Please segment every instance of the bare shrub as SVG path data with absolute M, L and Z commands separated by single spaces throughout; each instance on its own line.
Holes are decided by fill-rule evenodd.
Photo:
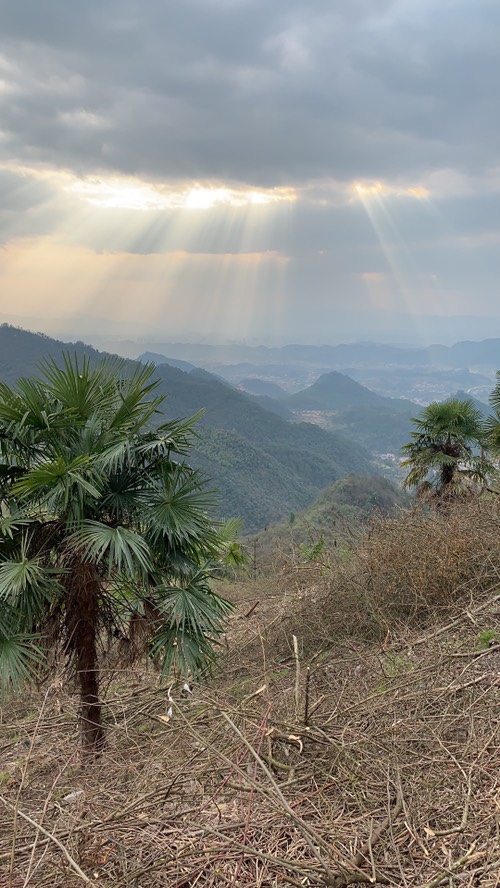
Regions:
M 373 518 L 368 531 L 358 539 L 353 539 L 351 547 L 322 553 L 321 558 L 313 563 L 290 561 L 282 571 L 281 580 L 282 594 L 290 599 L 290 607 L 276 633 L 288 645 L 291 632 L 299 633 L 305 651 L 344 638 L 381 639 L 405 627 L 424 627 L 432 624 L 458 603 L 474 602 L 475 596 L 497 585 L 500 574 L 500 506 L 496 497 L 461 501 L 440 511 L 419 506 L 396 517 Z
M 500 552 L 498 545 L 500 526 L 500 515 L 496 499 L 475 499 L 448 506 L 445 511 L 419 509 L 403 514 L 397 519 L 386 519 L 376 522 L 356 552 L 357 572 L 364 584 L 366 605 L 377 623 L 386 624 L 388 628 L 395 623 L 426 623 L 461 599 L 472 599 L 498 581 L 500 566 Z

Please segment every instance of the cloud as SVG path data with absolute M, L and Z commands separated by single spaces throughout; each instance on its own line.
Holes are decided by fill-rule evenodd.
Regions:
M 53 314 L 68 305 L 63 291 L 74 274 L 79 318 L 86 304 L 112 318 L 123 292 L 131 325 L 144 308 L 152 316 L 166 293 L 183 292 L 184 305 L 175 308 L 188 326 L 200 290 L 221 288 L 211 308 L 230 318 L 234 334 L 243 316 L 248 329 L 266 325 L 266 303 L 272 323 L 288 312 L 296 329 L 325 331 L 342 314 L 374 308 L 431 313 L 441 302 L 446 312 L 497 311 L 496 282 L 500 274 L 498 204 L 500 188 L 497 37 L 500 25 L 500 7 L 495 0 L 262 0 L 90 0 L 76 5 L 63 0 L 3 0 L 0 45 L 0 275 L 8 282 L 12 312 L 18 289 L 33 311 L 54 293 Z M 255 323 L 245 316 L 252 299 Z
M 127 2 L 91 0 L 75 6 L 63 0 L 5 0 L 0 44 L 8 89 L 2 108 L 3 149 L 12 156 L 63 166 L 78 171 L 111 170 L 163 180 L 204 178 L 271 186 L 327 177 L 346 180 L 368 177 L 424 176 L 437 167 L 451 164 L 475 173 L 479 161 L 488 168 L 497 162 L 492 143 L 499 133 L 495 110 L 498 82 L 495 35 L 500 24 L 500 7 L 491 0 L 438 0 L 399 0 L 395 2 L 256 0 L 229 3 L 218 0 L 185 0 L 181 3 L 131 0 Z

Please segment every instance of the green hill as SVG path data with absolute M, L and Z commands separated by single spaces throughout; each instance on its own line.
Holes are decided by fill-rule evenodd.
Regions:
M 353 406 L 369 406 L 376 405 L 382 398 L 344 374 L 336 371 L 332 371 L 322 375 L 308 388 L 289 396 L 287 405 L 296 410 L 337 410 Z
M 188 372 L 195 369 L 195 365 L 189 362 L 174 358 L 170 358 L 158 353 L 146 351 L 136 359 L 142 363 L 153 363 L 156 365 L 166 364 Z
M 334 371 L 322 375 L 309 387 L 288 397 L 287 404 L 293 410 L 315 410 L 338 411 L 355 407 L 374 407 L 379 408 L 383 406 L 397 412 L 405 414 L 409 411 L 414 411 L 416 407 L 413 403 L 404 399 L 389 398 L 379 395 L 342 373 Z
M 344 374 L 334 371 L 322 375 L 308 388 L 290 396 L 285 403 L 299 417 L 314 419 L 325 428 L 342 433 L 347 437 L 376 454 L 388 452 L 397 453 L 403 444 L 407 442 L 411 429 L 410 419 L 420 412 L 421 407 L 407 400 L 380 396 Z
M 223 516 L 241 515 L 248 531 L 256 530 L 311 502 L 320 490 L 346 474 L 375 472 L 368 453 L 340 434 L 331 434 L 316 426 L 305 423 L 292 423 L 264 409 L 250 397 L 238 391 L 205 371 L 195 370 L 188 373 L 163 363 L 156 368 L 160 393 L 167 395 L 163 410 L 169 418 L 190 416 L 203 408 L 204 412 L 199 425 L 200 438 L 190 461 L 205 471 L 219 492 Z M 80 342 L 72 345 L 4 325 L 0 329 L 0 378 L 12 385 L 20 375 L 27 376 L 35 374 L 41 360 L 51 355 L 57 360 L 67 351 L 85 354 L 94 362 L 104 355 Z
M 493 415 L 493 411 L 490 405 L 468 393 L 463 390 L 459 390 L 449 396 L 450 399 L 465 400 L 471 400 L 474 406 L 481 414 L 484 420 L 485 419 Z
M 0 379 L 11 385 L 21 376 L 29 376 L 35 373 L 41 361 L 53 355 L 56 359 L 60 357 L 65 349 L 80 355 L 86 354 L 97 355 L 94 349 L 79 342 L 69 345 L 53 339 L 41 333 L 32 333 L 3 323 L 0 327 Z
M 335 483 L 332 487 L 322 492 L 317 499 L 304 513 L 305 518 L 310 524 L 324 530 L 329 526 L 332 512 L 336 509 L 352 509 L 358 522 L 364 522 L 374 515 L 378 514 L 389 515 L 410 504 L 410 497 L 397 486 L 385 478 L 378 476 L 358 476 L 350 475 Z
M 277 552 L 289 552 L 299 546 L 306 547 L 316 545 L 322 538 L 328 546 L 340 547 L 352 540 L 353 536 L 375 515 L 390 515 L 409 506 L 411 498 L 394 484 L 380 476 L 348 475 L 323 490 L 313 503 L 298 513 L 291 512 L 287 520 L 268 527 L 257 535 L 259 561 L 271 561 Z M 249 539 L 252 548 L 255 537 Z

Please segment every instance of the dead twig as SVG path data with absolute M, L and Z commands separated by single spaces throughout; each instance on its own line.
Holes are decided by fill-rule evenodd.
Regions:
M 95 884 L 83 871 L 60 840 L 52 833 L 28 815 L 23 812 L 18 808 L 17 811 L 18 816 L 24 820 L 45 836 L 59 848 L 65 857 L 72 870 L 88 885 L 95 886 Z M 12 810 L 15 810 L 15 806 L 2 796 L 0 796 L 0 800 L 4 805 Z

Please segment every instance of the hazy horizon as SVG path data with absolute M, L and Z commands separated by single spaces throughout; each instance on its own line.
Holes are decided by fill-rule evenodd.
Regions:
M 136 330 L 107 332 L 79 328 L 65 330 L 58 326 L 50 330 L 41 318 L 25 319 L 0 315 L 0 322 L 34 333 L 40 333 L 64 342 L 82 341 L 100 350 L 113 352 L 116 347 L 117 353 L 129 357 L 136 357 L 144 351 L 180 344 L 247 347 L 262 347 L 277 348 L 296 345 L 311 346 L 333 346 L 345 344 L 373 344 L 415 349 L 438 345 L 449 347 L 461 342 L 471 341 L 476 342 L 500 338 L 500 331 L 492 330 L 491 322 L 483 327 L 483 319 L 473 318 L 457 319 L 450 325 L 449 318 L 441 317 L 429 324 L 429 337 L 422 336 L 423 325 L 413 331 L 414 337 L 409 330 L 406 338 L 396 332 L 372 331 L 365 335 L 347 335 L 334 339 L 307 337 L 286 338 L 278 336 L 262 336 L 251 338 L 209 336 L 186 331 L 186 335 L 163 336 L 158 330 L 139 335 Z

